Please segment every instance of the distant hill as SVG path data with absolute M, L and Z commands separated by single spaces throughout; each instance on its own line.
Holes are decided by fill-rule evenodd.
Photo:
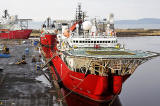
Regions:
M 144 28 L 153 29 L 151 28 L 155 29 L 159 28 L 160 30 L 160 19 L 156 18 L 142 18 L 144 19 L 132 20 L 116 20 L 115 22 L 116 28 L 123 28 L 121 29 L 126 28 L 124 29 L 131 28 Z M 34 21 L 30 23 L 29 22 L 29 27 L 32 29 L 41 29 L 41 27 L 43 23 L 44 22 L 38 21 L 40 22 Z M 158 24 L 156 26 L 153 24 Z
M 144 19 L 132 20 L 121 20 L 115 21 L 115 24 L 160 24 L 160 19 L 156 18 L 142 18 Z
M 42 28 L 42 24 L 44 24 L 44 21 L 33 21 L 29 23 L 29 28 L 34 29 L 41 29 Z M 66 20 L 54 20 L 59 23 L 63 23 L 64 21 L 64 23 L 69 21 Z
M 44 22 L 38 21 L 33 21 L 29 23 L 29 28 L 34 29 L 41 29 L 42 25 Z

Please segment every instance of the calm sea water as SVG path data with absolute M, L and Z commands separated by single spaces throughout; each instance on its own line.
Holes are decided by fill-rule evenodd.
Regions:
M 139 66 L 131 77 L 124 83 L 122 92 L 121 93 L 119 96 L 120 101 L 122 105 L 123 106 L 160 106 L 160 57 L 157 57 Z M 119 38 L 119 42 L 120 42 L 126 45 L 126 48 L 133 49 L 148 51 L 160 52 L 160 37 L 156 36 L 154 37 L 123 37 Z

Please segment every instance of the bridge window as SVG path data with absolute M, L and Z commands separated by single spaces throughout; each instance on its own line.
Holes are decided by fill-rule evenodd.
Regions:
M 93 42 L 96 43 L 96 41 Z
M 110 41 L 107 42 L 110 43 Z
M 78 41 L 75 42 L 78 43 Z
M 99 42 L 102 43 L 102 41 Z
M 99 41 L 96 42 L 99 43 Z
M 82 41 L 79 42 L 82 43 Z
M 93 43 L 93 41 L 90 42 Z

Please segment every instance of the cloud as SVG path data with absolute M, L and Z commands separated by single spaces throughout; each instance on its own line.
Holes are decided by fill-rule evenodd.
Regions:
M 77 3 L 80 2 L 82 3 L 82 8 L 86 11 L 88 16 L 92 17 L 97 16 L 101 17 L 105 17 L 110 13 L 114 13 L 116 17 L 116 19 L 132 19 L 143 18 L 147 17 L 160 18 L 160 14 L 159 14 L 158 10 L 160 10 L 160 5 L 159 7 L 160 1 L 158 0 L 2 0 L 0 4 L 1 10 L 8 9 L 11 14 L 18 14 L 20 17 L 25 18 L 32 18 L 36 21 L 40 21 L 45 20 L 45 18 L 49 16 L 56 19 L 73 19 L 75 14 L 75 8 L 77 7 Z M 0 15 L 2 13 L 1 11 Z

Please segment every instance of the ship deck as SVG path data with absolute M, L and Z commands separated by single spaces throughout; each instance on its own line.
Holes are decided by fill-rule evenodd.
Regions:
M 127 58 L 125 59 L 129 58 L 132 59 L 136 58 L 134 59 L 140 58 L 138 59 L 148 58 L 155 57 L 159 55 L 158 53 L 147 51 L 146 52 L 138 50 L 131 50 L 125 49 L 109 48 L 101 48 L 97 49 L 89 48 L 77 48 L 79 49 L 74 49 L 66 51 L 65 50 L 65 54 L 69 55 L 70 56 L 86 57 L 93 58 L 109 59 L 125 58 L 123 59 Z

